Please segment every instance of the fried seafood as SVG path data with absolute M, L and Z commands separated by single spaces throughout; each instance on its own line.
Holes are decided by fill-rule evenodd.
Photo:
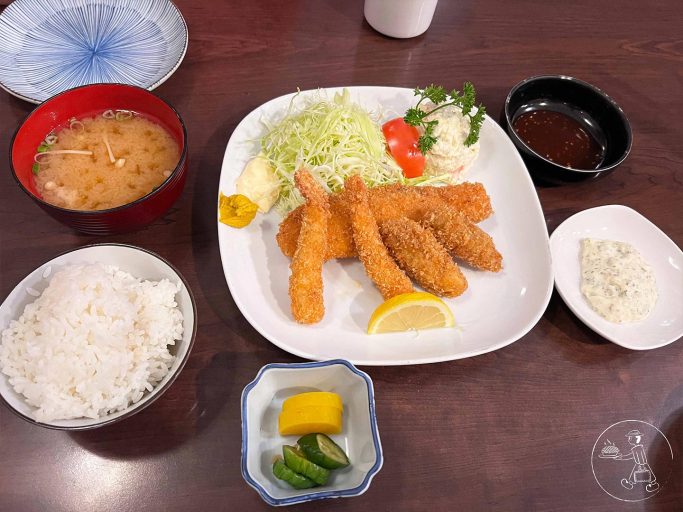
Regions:
M 495 272 L 499 272 L 502 268 L 502 256 L 497 250 L 491 237 L 468 219 L 461 212 L 445 207 L 439 207 L 427 213 L 423 219 L 422 224 L 433 232 L 437 240 L 449 251 L 458 258 L 475 268 Z
M 355 247 L 366 272 L 377 287 L 385 301 L 397 295 L 414 291 L 411 281 L 399 267 L 390 255 L 382 240 L 377 224 L 368 203 L 368 190 L 360 176 L 356 175 L 346 180 L 342 197 L 346 199 Z
M 340 193 L 327 196 L 329 197 L 330 215 L 328 223 L 328 231 L 326 260 L 341 258 L 351 258 L 357 256 L 352 234 L 350 221 Z M 276 240 L 283 254 L 288 257 L 292 257 L 295 249 L 300 229 L 302 208 L 301 206 L 288 214 L 281 222 L 276 236 Z
M 431 231 L 423 227 L 419 223 L 407 218 L 399 218 L 386 221 L 379 225 L 383 240 L 389 251 L 402 269 L 427 291 L 439 296 L 454 297 L 461 295 L 467 289 L 467 282 L 464 276 L 445 248 L 440 244 Z
M 301 226 L 290 266 L 291 272 L 289 283 L 289 293 L 291 301 L 291 311 L 296 322 L 308 324 L 320 321 L 324 315 L 322 267 L 325 259 L 327 240 L 329 212 L 328 196 L 323 189 L 306 170 L 298 170 L 295 175 L 295 181 L 298 188 L 306 200 L 301 210 Z
M 493 214 L 489 198 L 482 184 L 478 183 L 464 183 L 440 187 L 429 186 L 417 187 L 394 185 L 375 187 L 368 190 L 369 204 L 374 217 L 379 225 L 388 220 L 400 217 L 407 217 L 413 220 L 421 220 L 427 212 L 441 206 L 447 206 L 459 211 L 472 222 L 480 222 Z M 328 225 L 327 259 L 357 257 L 347 210 L 340 194 L 333 194 L 329 196 L 330 218 Z M 277 240 L 279 247 L 286 256 L 291 257 L 295 251 L 301 223 L 302 206 L 289 213 L 280 225 Z

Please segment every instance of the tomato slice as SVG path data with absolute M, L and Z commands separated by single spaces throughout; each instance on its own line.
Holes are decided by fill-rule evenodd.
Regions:
M 425 157 L 420 150 L 418 146 L 419 133 L 416 127 L 406 124 L 403 118 L 395 118 L 385 123 L 382 128 L 390 153 L 400 167 L 407 178 L 419 177 L 423 175 L 425 164 Z

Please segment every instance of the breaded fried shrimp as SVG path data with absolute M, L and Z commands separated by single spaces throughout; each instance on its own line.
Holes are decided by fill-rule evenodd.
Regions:
M 356 175 L 346 180 L 342 197 L 347 200 L 347 206 L 350 218 L 355 248 L 367 274 L 375 284 L 386 301 L 397 295 L 414 291 L 411 281 L 399 267 L 390 255 L 381 238 L 377 224 L 368 203 L 368 190 L 360 176 Z
M 324 315 L 322 268 L 327 250 L 329 208 L 327 195 L 323 189 L 306 170 L 298 170 L 295 175 L 295 181 L 298 188 L 306 200 L 301 211 L 301 226 L 290 266 L 291 272 L 289 283 L 289 293 L 291 301 L 291 310 L 294 318 L 297 322 L 307 324 L 319 322 Z

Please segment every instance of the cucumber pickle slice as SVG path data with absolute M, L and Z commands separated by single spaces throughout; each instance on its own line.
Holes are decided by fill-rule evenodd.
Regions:
M 324 485 L 328 480 L 330 475 L 330 471 L 307 459 L 305 454 L 296 447 L 285 445 L 283 449 L 284 460 L 287 467 L 293 471 L 307 478 L 320 485 Z
M 309 460 L 322 467 L 328 469 L 336 469 L 346 467 L 351 463 L 344 451 L 330 438 L 326 434 L 312 433 L 301 437 L 298 441 L 298 446 Z
M 316 486 L 316 483 L 302 475 L 295 472 L 286 465 L 281 458 L 278 458 L 273 465 L 273 473 L 275 477 L 286 482 L 294 488 L 297 489 L 308 489 Z

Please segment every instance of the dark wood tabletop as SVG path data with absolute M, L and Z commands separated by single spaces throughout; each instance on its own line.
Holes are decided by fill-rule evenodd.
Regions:
M 631 156 L 614 172 L 599 180 L 556 187 L 537 187 L 550 233 L 571 214 L 597 205 L 622 204 L 636 209 L 683 246 L 683 44 L 679 22 L 683 13 L 679 0 L 599 2 L 593 1 L 554 2 L 491 0 L 441 0 L 430 29 L 422 36 L 404 41 L 380 36 L 363 19 L 363 0 L 178 1 L 190 32 L 189 50 L 181 67 L 156 92 L 176 107 L 188 125 L 190 167 L 187 188 L 169 213 L 143 231 L 104 238 L 78 235 L 45 214 L 17 187 L 7 166 L 11 135 L 32 106 L 3 92 L 0 97 L 0 299 L 33 269 L 63 251 L 94 242 L 125 242 L 155 251 L 175 264 L 188 280 L 198 302 L 199 326 L 195 346 L 184 370 L 167 393 L 146 410 L 118 424 L 83 433 L 68 433 L 32 426 L 0 406 L 0 511 L 173 511 L 266 510 L 270 507 L 245 483 L 240 473 L 240 394 L 264 363 L 299 361 L 262 338 L 238 311 L 224 280 L 218 247 L 215 206 L 220 168 L 227 141 L 240 119 L 260 104 L 293 90 L 342 85 L 385 85 L 411 87 L 432 83 L 455 87 L 471 79 L 488 110 L 497 118 L 509 89 L 525 77 L 542 74 L 567 74 L 587 81 L 606 91 L 623 107 L 635 134 Z M 683 511 L 683 343 L 675 343 L 653 351 L 633 352 L 608 342 L 583 325 L 554 292 L 546 313 L 529 334 L 506 348 L 474 358 L 432 365 L 365 368 L 374 380 L 379 428 L 385 455 L 385 464 L 364 496 L 295 506 L 297 510 L 635 511 Z M 660 473 L 661 491 L 646 501 L 630 503 L 613 499 L 597 485 L 591 467 L 592 449 L 602 431 L 614 423 L 630 419 L 642 420 L 659 428 L 672 445 L 673 463 L 665 450 L 652 448 L 649 464 Z M 632 466 L 622 463 L 620 470 L 626 478 Z

